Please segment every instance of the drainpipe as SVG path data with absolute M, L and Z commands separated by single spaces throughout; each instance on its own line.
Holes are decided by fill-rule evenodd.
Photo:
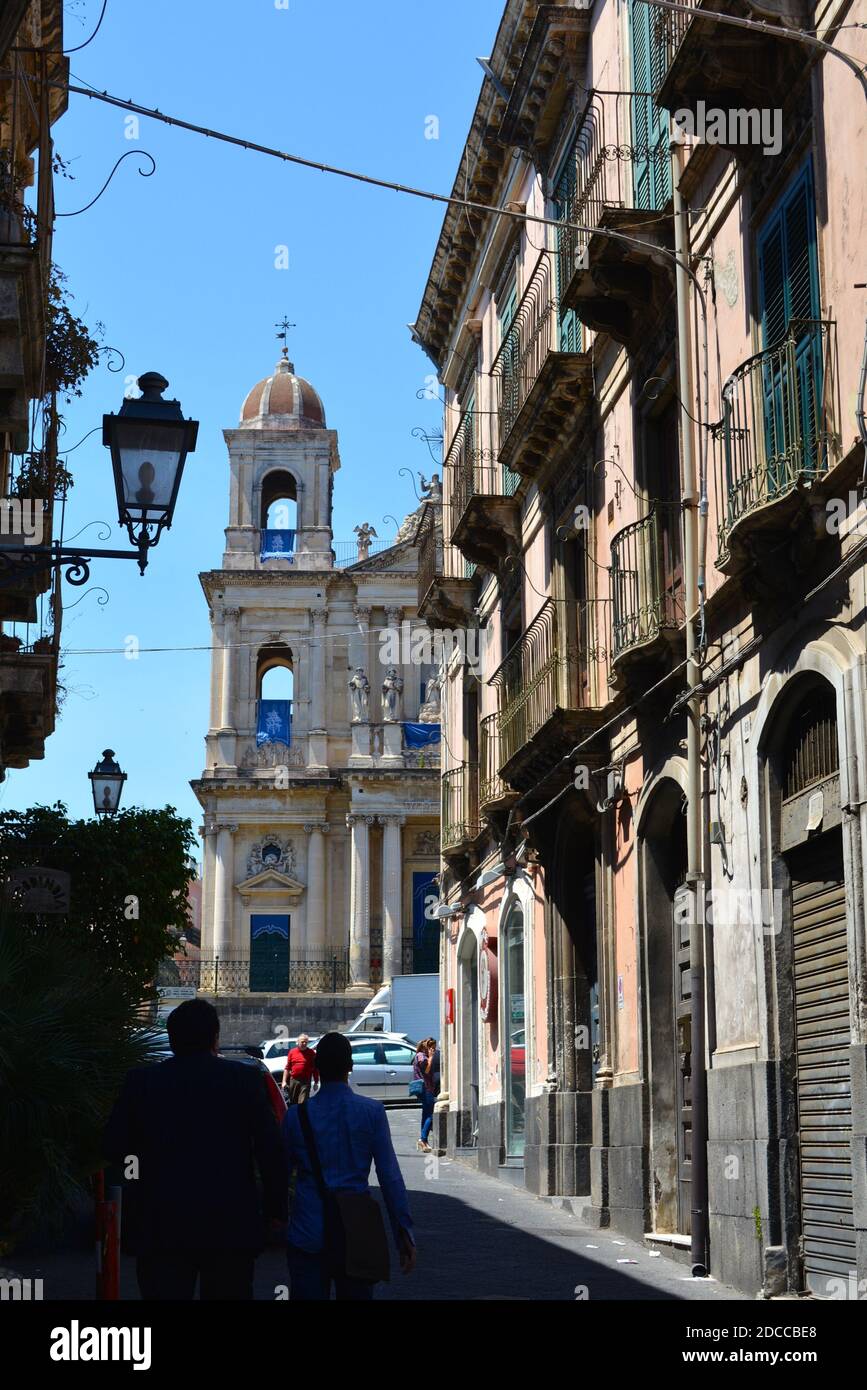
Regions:
M 704 915 L 702 809 L 702 781 L 700 743 L 702 652 L 695 633 L 701 610 L 700 533 L 699 496 L 691 412 L 695 400 L 689 320 L 689 277 L 685 268 L 690 262 L 688 214 L 679 187 L 681 168 L 677 144 L 673 141 L 671 148 L 676 275 L 678 380 L 681 414 L 681 432 L 683 467 L 683 521 L 686 627 L 687 684 L 690 695 L 687 705 L 688 806 L 687 811 L 687 878 L 692 900 L 690 935 L 692 1128 L 691 1225 L 691 1264 L 694 1277 L 707 1274 L 708 1186 L 707 1140 L 707 1086 L 705 1044 Z

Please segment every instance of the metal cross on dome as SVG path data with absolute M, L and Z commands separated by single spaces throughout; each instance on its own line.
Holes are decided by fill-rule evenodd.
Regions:
M 284 357 L 288 357 L 288 331 L 298 326 L 294 323 L 291 323 L 285 315 L 283 320 L 274 325 L 278 330 L 276 337 L 283 343 L 282 353 Z

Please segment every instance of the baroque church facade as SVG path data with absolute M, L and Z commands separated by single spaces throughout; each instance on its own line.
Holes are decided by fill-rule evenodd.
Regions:
M 213 626 L 210 714 L 204 771 L 192 785 L 204 812 L 201 991 L 224 996 L 311 994 L 365 996 L 394 974 L 438 969 L 438 924 L 434 917 L 439 841 L 439 689 L 434 666 L 419 665 L 416 615 L 418 552 L 415 542 L 426 504 L 405 519 L 394 541 L 373 551 L 373 529 L 363 522 L 352 545 L 335 546 L 332 534 L 333 490 L 340 463 L 337 432 L 327 427 L 322 401 L 307 381 L 297 376 L 285 350 L 272 375 L 257 384 L 245 399 L 238 427 L 224 431 L 230 462 L 229 521 L 221 567 L 199 575 Z

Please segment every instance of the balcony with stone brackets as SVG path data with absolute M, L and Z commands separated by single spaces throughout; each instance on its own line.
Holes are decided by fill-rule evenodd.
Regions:
M 722 419 L 712 430 L 713 473 L 718 521 L 716 566 L 728 576 L 754 570 L 756 581 L 789 593 L 793 568 L 803 570 L 815 548 L 814 509 L 822 512 L 831 474 L 841 459 L 841 440 L 836 421 L 840 420 L 836 370 L 836 326 L 833 321 L 792 319 L 782 340 L 744 361 L 724 384 Z
M 519 475 L 500 462 L 495 451 L 479 445 L 480 418 L 474 411 L 467 411 L 461 419 L 444 461 L 446 499 L 452 527 L 450 541 L 471 564 L 495 572 L 507 557 L 517 555 L 521 549 L 520 507 L 516 495 L 522 481 Z
M 658 10 L 654 17 L 656 41 L 661 52 L 661 74 L 657 92 L 658 105 L 669 112 L 690 111 L 695 121 L 701 111 L 760 109 L 781 105 L 798 77 L 809 65 L 809 51 L 797 42 L 774 36 L 774 25 L 798 29 L 808 27 L 813 7 L 808 0 L 763 0 L 759 8 L 743 0 L 684 0 L 691 12 Z M 722 22 L 702 13 L 706 10 L 761 21 L 763 29 L 748 29 Z
M 419 556 L 418 567 L 418 616 L 433 629 L 459 630 L 473 622 L 476 585 L 473 568 L 455 548 L 445 543 L 442 528 L 442 504 L 430 504 L 425 508 L 420 524 L 417 539 Z
M 543 251 L 532 273 L 508 331 L 490 370 L 497 387 L 499 437 L 499 461 L 511 473 L 532 479 L 579 426 L 584 412 L 590 408 L 593 397 L 593 374 L 590 354 L 581 350 L 581 330 L 573 311 L 562 312 L 554 292 L 555 264 L 548 251 Z
M 604 599 L 568 605 L 548 599 L 489 680 L 497 695 L 496 731 L 499 765 L 495 782 L 486 775 L 486 796 L 492 796 L 502 786 L 522 793 L 538 785 L 579 741 L 592 735 L 603 720 L 603 710 L 610 698 L 606 680 L 609 643 L 607 628 L 608 605 Z
M 673 285 L 671 218 L 664 215 L 671 196 L 668 119 L 659 113 L 651 94 L 590 89 L 567 160 L 553 195 L 561 224 L 557 237 L 558 277 L 561 309 L 573 309 L 585 325 L 630 347 L 636 344 L 670 297 Z
M 644 682 L 665 669 L 683 642 L 685 611 L 682 560 L 682 504 L 655 501 L 651 503 L 647 514 L 618 531 L 611 541 L 610 589 L 611 593 L 611 672 L 608 682 L 617 689 Z
M 15 635 L 3 632 L 0 636 L 0 769 L 10 768 L 21 769 L 27 767 L 30 761 L 44 758 L 44 741 L 54 732 L 57 704 L 58 643 L 54 633 L 45 634 L 26 645 Z
M 500 125 L 500 140 L 511 147 L 545 151 L 554 138 L 573 85 L 583 74 L 587 57 L 593 5 L 592 0 L 567 0 L 567 3 L 540 5 L 511 86 L 510 97 Z
M 477 764 L 463 763 L 444 772 L 441 778 L 441 826 L 440 835 L 442 856 L 450 865 L 455 861 L 468 860 L 482 829 L 479 808 L 479 769 Z

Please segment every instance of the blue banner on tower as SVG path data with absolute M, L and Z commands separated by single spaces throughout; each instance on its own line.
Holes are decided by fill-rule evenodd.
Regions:
M 256 738 L 257 746 L 266 743 L 281 743 L 288 746 L 291 741 L 291 701 L 260 699 L 259 703 L 257 734 Z
M 262 529 L 261 538 L 260 559 L 265 560 L 275 558 L 292 558 L 295 548 L 296 534 L 295 530 L 285 529 Z
M 439 723 L 404 723 L 404 743 L 406 748 L 413 749 L 423 748 L 441 742 L 441 727 Z

